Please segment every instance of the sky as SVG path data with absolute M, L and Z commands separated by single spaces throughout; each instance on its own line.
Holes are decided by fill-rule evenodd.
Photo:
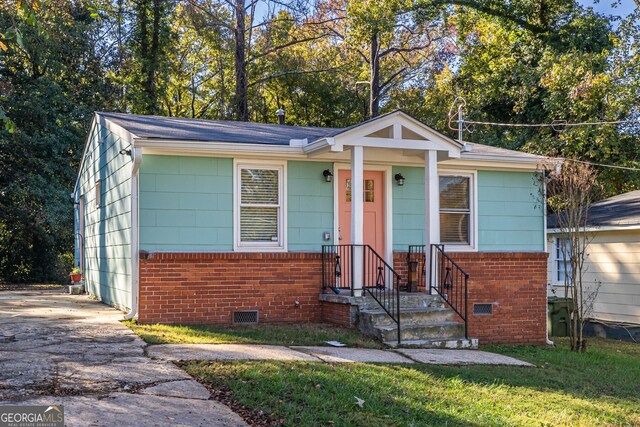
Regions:
M 592 7 L 596 11 L 604 14 L 624 17 L 628 16 L 636 7 L 634 0 L 621 0 L 617 1 L 611 0 L 578 0 L 579 3 L 586 7 Z M 613 7 L 614 3 L 618 6 Z

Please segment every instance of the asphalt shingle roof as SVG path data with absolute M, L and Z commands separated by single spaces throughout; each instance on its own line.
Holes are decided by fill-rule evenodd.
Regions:
M 310 142 L 326 137 L 332 137 L 375 119 L 371 119 L 346 128 L 308 127 L 221 120 L 194 119 L 120 113 L 100 112 L 97 114 L 122 127 L 139 138 L 165 140 L 176 140 L 262 144 L 288 146 L 291 139 L 306 139 Z M 473 143 L 472 151 L 467 155 L 494 156 L 516 158 L 528 161 L 535 161 L 542 158 L 535 155 L 481 144 Z
M 108 113 L 100 112 L 99 115 L 120 126 L 140 138 L 227 142 L 279 145 L 289 145 L 289 139 L 301 139 L 308 138 L 310 142 L 340 130 L 335 128 L 308 127 L 233 121 L 196 119 L 115 113 Z
M 621 226 L 636 225 L 640 224 L 640 189 L 615 196 L 593 203 L 589 209 L 588 218 L 588 226 Z M 558 228 L 557 214 L 553 214 L 548 216 L 547 228 Z

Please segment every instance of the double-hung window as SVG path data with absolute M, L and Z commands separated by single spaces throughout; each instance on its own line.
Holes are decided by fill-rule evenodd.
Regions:
M 251 164 L 237 163 L 236 168 L 236 193 L 235 236 L 236 248 L 240 250 L 264 250 L 268 249 L 281 250 L 285 248 L 284 240 L 283 185 L 284 166 L 280 164 Z
M 474 246 L 474 234 L 473 199 L 472 194 L 473 188 L 472 175 L 444 175 L 439 177 L 440 223 L 440 241 L 445 244 L 472 247 Z
M 557 238 L 555 242 L 555 264 L 556 269 L 555 276 L 555 284 L 565 285 L 565 277 L 571 277 L 572 268 L 570 263 L 571 253 L 571 248 L 570 239 L 566 238 Z

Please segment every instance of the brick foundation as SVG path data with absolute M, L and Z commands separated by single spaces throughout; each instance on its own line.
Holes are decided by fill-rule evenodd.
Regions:
M 491 252 L 446 253 L 469 274 L 469 337 L 478 338 L 481 344 L 525 344 L 542 345 L 546 343 L 546 294 L 547 272 L 547 254 L 538 252 L 501 253 Z M 406 252 L 394 252 L 394 268 L 403 275 L 403 284 L 405 283 L 407 271 Z M 491 315 L 473 315 L 473 304 L 491 303 L 493 311 Z
M 140 261 L 140 291 L 138 320 L 142 323 L 205 324 L 232 324 L 233 311 L 241 310 L 259 310 L 259 322 L 319 322 L 321 318 L 319 295 L 321 291 L 321 254 L 315 253 L 156 253 Z
M 546 344 L 546 312 L 547 254 L 542 252 L 530 253 L 490 253 L 448 253 L 470 276 L 469 283 L 469 325 L 469 336 L 479 339 L 480 344 L 525 344 L 542 345 Z M 493 303 L 493 313 L 489 315 L 473 315 L 473 306 L 477 303 Z
M 321 320 L 324 322 L 347 328 L 356 328 L 355 319 L 355 315 L 356 307 L 349 304 L 345 304 L 322 301 L 321 304 Z
M 140 261 L 140 284 L 139 319 L 140 323 L 232 324 L 232 312 L 242 310 L 259 310 L 259 323 L 278 322 L 326 322 L 353 328 L 353 315 L 351 305 L 320 302 L 321 284 L 321 253 L 157 253 Z M 448 253 L 470 275 L 469 288 L 469 336 L 480 339 L 481 344 L 495 343 L 506 344 L 546 344 L 546 307 L 547 253 Z M 406 253 L 396 252 L 394 256 L 394 266 L 402 276 L 404 285 L 407 277 Z M 494 306 L 492 315 L 472 315 L 473 303 L 490 303 Z

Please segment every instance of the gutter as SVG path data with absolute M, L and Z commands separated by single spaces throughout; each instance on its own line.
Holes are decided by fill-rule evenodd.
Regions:
M 138 184 L 139 170 L 142 160 L 142 148 L 136 149 L 132 143 L 133 160 L 131 180 L 131 271 L 132 277 L 131 300 L 131 311 L 124 316 L 124 320 L 128 320 L 132 319 L 136 316 L 138 311 L 139 289 L 139 241 L 138 224 L 139 202 L 139 188 Z

